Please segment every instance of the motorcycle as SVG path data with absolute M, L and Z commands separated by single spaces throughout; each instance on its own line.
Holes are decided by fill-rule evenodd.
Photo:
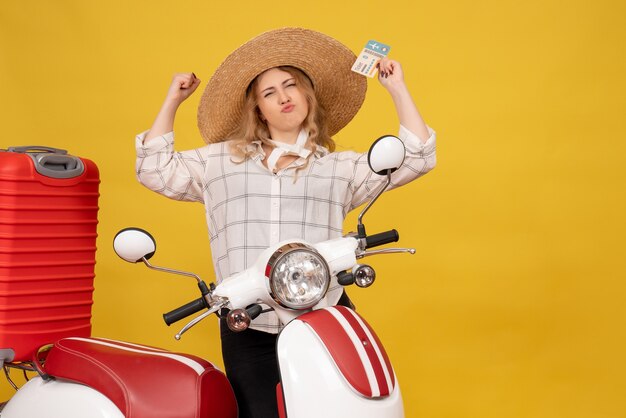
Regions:
M 284 326 L 277 339 L 277 357 L 281 379 L 276 391 L 280 417 L 306 418 L 355 416 L 367 418 L 404 418 L 401 392 L 394 370 L 382 344 L 369 324 L 355 310 L 342 306 L 326 306 L 324 299 L 334 277 L 341 286 L 369 287 L 375 280 L 375 269 L 358 261 L 370 255 L 394 253 L 415 253 L 414 249 L 402 248 L 369 249 L 399 240 L 396 229 L 368 236 L 363 223 L 363 216 L 391 183 L 391 174 L 402 165 L 405 153 L 404 145 L 396 136 L 384 136 L 375 141 L 368 154 L 368 162 L 373 173 L 386 176 L 386 180 L 359 215 L 357 231 L 335 239 L 313 244 L 293 238 L 267 248 L 250 268 L 225 279 L 219 284 L 207 284 L 195 274 L 152 265 L 148 260 L 155 254 L 156 242 L 150 234 L 138 228 L 124 228 L 114 238 L 114 248 L 119 257 L 131 263 L 141 262 L 153 270 L 193 277 L 202 296 L 162 316 L 168 326 L 203 310 L 174 336 L 178 340 L 192 327 L 213 314 L 225 316 L 227 327 L 236 332 L 243 332 L 264 309 L 273 309 Z M 233 418 L 237 416 L 237 405 L 231 388 L 224 374 L 209 362 L 194 356 L 125 342 L 96 338 L 69 337 L 40 349 L 31 363 L 17 365 L 6 362 L 4 366 L 37 371 L 38 375 L 27 382 L 0 411 L 0 418 L 47 417 L 81 418 L 202 417 Z

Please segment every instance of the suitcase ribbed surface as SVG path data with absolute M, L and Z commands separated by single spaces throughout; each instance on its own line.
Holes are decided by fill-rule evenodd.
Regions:
M 15 352 L 15 361 L 30 360 L 32 353 L 41 346 L 68 336 L 91 336 L 91 313 L 96 249 L 99 175 L 97 167 L 90 160 L 80 159 L 84 169 L 82 173 L 70 178 L 56 178 L 43 175 L 37 171 L 37 163 L 28 152 L 0 152 L 0 348 L 12 348 Z M 63 170 L 62 164 L 54 164 L 54 170 Z

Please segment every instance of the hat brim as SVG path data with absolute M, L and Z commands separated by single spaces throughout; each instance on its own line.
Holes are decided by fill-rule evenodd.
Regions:
M 279 66 L 292 66 L 300 69 L 312 80 L 317 99 L 326 111 L 328 131 L 331 136 L 341 130 L 356 114 L 364 101 L 367 85 L 365 77 L 350 70 L 356 58 L 354 53 L 338 41 L 322 33 L 302 28 L 282 28 L 264 33 L 247 42 L 230 54 L 218 68 L 207 84 L 198 106 L 198 126 L 205 143 L 211 143 L 223 141 L 235 130 L 240 122 L 245 101 L 246 89 L 254 78 L 265 70 Z

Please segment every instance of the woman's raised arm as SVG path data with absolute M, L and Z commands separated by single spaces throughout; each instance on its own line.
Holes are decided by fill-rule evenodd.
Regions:
M 424 143 L 429 139 L 430 135 L 428 129 L 417 108 L 405 83 L 403 71 L 399 62 L 385 58 L 379 62 L 379 73 L 378 78 L 381 84 L 387 89 L 391 96 L 397 112 L 400 124 L 417 136 Z
M 152 126 L 145 136 L 144 143 L 154 138 L 165 134 L 172 131 L 176 112 L 181 103 L 185 100 L 196 90 L 201 81 L 192 73 L 181 73 L 174 76 L 166 97 L 156 118 Z

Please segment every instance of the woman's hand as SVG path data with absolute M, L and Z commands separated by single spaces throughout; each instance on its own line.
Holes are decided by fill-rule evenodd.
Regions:
M 201 81 L 196 77 L 194 73 L 180 73 L 174 75 L 173 79 L 168 91 L 165 101 L 179 105 L 194 93 Z
M 384 57 L 377 65 L 379 70 L 378 75 L 378 79 L 382 86 L 386 88 L 391 93 L 392 93 L 399 88 L 406 88 L 404 80 L 404 76 L 402 68 L 399 62 Z
M 165 99 L 159 112 L 151 128 L 146 134 L 143 142 L 146 143 L 152 139 L 172 131 L 173 129 L 175 117 L 179 105 L 195 92 L 200 83 L 200 79 L 197 78 L 194 73 L 179 73 L 174 76 Z

